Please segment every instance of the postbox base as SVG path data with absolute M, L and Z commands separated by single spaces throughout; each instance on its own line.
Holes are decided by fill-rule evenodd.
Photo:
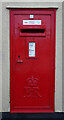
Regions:
M 64 120 L 64 112 L 48 113 L 15 113 L 3 112 L 2 115 L 2 119 L 0 120 L 12 120 L 10 119 L 15 120 L 29 120 L 27 119 L 32 120 L 36 120 L 34 119 L 39 120 Z

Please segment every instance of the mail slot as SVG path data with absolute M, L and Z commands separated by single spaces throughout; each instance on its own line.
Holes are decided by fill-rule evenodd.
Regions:
M 10 99 L 11 103 L 10 104 L 11 112 L 14 113 L 18 112 L 19 113 L 37 113 L 50 112 L 54 112 L 54 102 L 55 76 L 55 13 L 56 13 L 55 9 L 15 9 L 10 9 Z
M 40 26 L 34 25 L 33 26 L 31 25 L 29 26 L 25 26 L 19 27 L 20 29 L 20 36 L 45 36 L 46 28 L 45 30 L 45 25 L 41 26 L 43 25 Z

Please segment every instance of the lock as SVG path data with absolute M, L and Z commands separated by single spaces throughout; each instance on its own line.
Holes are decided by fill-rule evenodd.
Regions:
M 17 64 L 18 63 L 23 63 L 23 60 L 20 60 L 20 56 L 18 56 Z

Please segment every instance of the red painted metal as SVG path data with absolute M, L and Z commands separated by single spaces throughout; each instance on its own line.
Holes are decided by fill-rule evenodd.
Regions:
M 54 9 L 10 9 L 10 104 L 11 112 L 14 113 L 21 113 L 19 112 L 26 113 L 35 113 L 40 112 L 38 113 L 49 112 L 54 112 L 54 107 L 55 81 L 55 20 L 56 10 Z M 33 20 L 41 20 L 43 24 L 39 25 L 26 25 L 24 26 L 22 21 L 25 20 L 30 20 L 29 14 L 33 14 L 34 16 Z M 29 42 L 35 42 L 35 57 L 29 57 Z M 44 32 L 41 32 L 37 30 L 42 30 L 40 29 L 45 29 Z M 35 30 L 34 32 L 30 30 L 30 29 Z M 26 30 L 22 32 L 22 29 L 24 29 Z M 30 31 L 29 33 L 28 28 Z

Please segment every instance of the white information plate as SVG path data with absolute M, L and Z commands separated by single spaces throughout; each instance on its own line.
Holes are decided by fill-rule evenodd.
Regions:
M 41 20 L 23 20 L 23 25 L 41 25 Z
M 35 57 L 35 42 L 29 42 L 29 57 Z

